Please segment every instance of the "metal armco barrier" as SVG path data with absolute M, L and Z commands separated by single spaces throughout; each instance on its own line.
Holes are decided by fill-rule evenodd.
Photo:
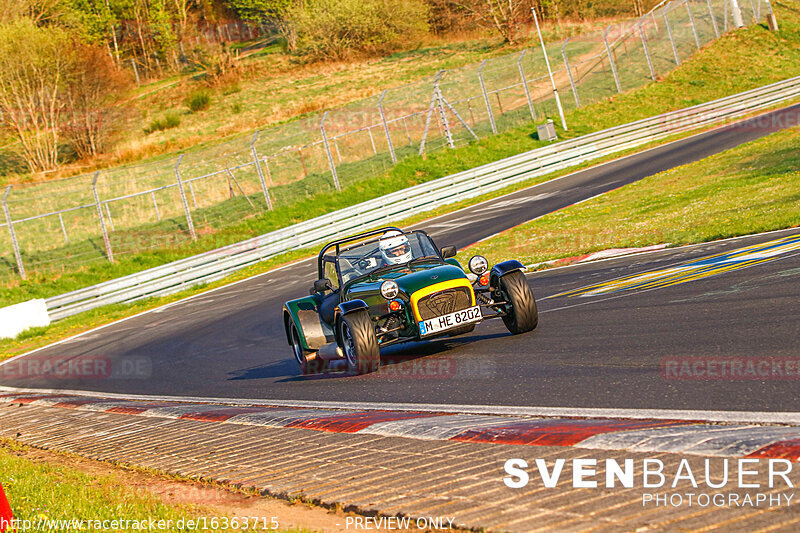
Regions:
M 406 189 L 244 241 L 138 273 L 47 299 L 47 307 L 52 321 L 105 305 L 170 294 L 192 286 L 217 280 L 245 267 L 288 251 L 309 247 L 392 221 L 396 221 L 452 203 L 482 195 L 522 181 L 645 144 L 668 136 L 732 119 L 800 96 L 800 76 L 707 103 L 641 120 L 557 143 Z

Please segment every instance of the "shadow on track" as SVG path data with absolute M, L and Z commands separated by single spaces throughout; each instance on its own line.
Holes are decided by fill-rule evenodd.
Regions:
M 453 339 L 448 337 L 422 342 L 412 342 L 400 344 L 386 348 L 381 353 L 381 370 L 390 373 L 395 369 L 422 358 L 444 354 L 463 345 L 472 344 L 478 341 L 510 336 L 506 333 L 478 335 L 474 334 L 466 334 Z M 309 375 L 300 375 L 296 365 L 287 350 L 287 358 L 281 361 L 259 366 L 231 371 L 228 381 L 247 380 L 272 379 L 277 383 L 297 382 L 358 377 L 347 371 L 345 361 L 337 361 L 323 372 Z

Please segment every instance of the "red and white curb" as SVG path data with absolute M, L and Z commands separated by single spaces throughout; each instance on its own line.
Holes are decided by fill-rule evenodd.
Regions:
M 6 392 L 0 394 L 0 403 L 34 405 L 141 416 L 282 428 L 299 428 L 328 432 L 370 434 L 391 437 L 514 445 L 545 446 L 567 446 L 591 449 L 676 453 L 711 456 L 781 458 L 800 462 L 800 426 L 724 423 L 710 423 L 696 420 L 659 418 L 563 417 L 542 418 L 449 412 L 375 409 L 339 409 L 247 404 L 240 400 L 232 404 L 203 403 L 194 401 L 117 399 L 108 397 L 83 395 Z

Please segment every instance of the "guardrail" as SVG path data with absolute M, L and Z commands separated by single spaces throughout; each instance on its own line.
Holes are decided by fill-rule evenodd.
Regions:
M 141 272 L 47 299 L 47 307 L 52 321 L 105 305 L 170 294 L 195 285 L 218 280 L 235 271 L 288 251 L 312 246 L 391 221 L 397 221 L 441 206 L 488 193 L 528 179 L 579 164 L 672 135 L 738 117 L 800 96 L 800 76 L 703 104 L 641 120 L 550 145 L 399 191 L 241 242 Z

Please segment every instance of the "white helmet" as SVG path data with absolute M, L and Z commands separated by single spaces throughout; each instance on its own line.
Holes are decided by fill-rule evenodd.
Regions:
M 401 264 L 409 262 L 412 258 L 412 252 L 407 237 L 397 230 L 392 230 L 385 233 L 381 238 L 379 242 L 379 246 L 380 252 L 384 260 L 388 264 Z

